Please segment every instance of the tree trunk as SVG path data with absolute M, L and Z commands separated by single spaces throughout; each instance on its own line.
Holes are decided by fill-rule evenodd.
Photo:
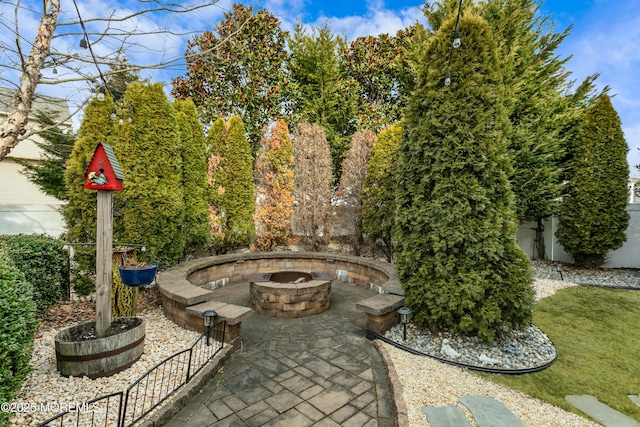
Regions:
M 535 229 L 536 237 L 535 237 L 537 244 L 537 250 L 538 254 L 537 255 L 539 259 L 547 259 L 546 252 L 545 242 L 544 237 L 544 228 L 543 219 L 539 218 L 537 221 L 537 225 Z
M 4 159 L 19 142 L 19 137 L 25 133 L 35 91 L 41 77 L 41 70 L 49 53 L 52 39 L 56 28 L 60 6 L 60 0 L 46 0 L 44 4 L 43 16 L 30 55 L 22 65 L 22 73 L 19 87 L 14 97 L 13 110 L 2 123 L 0 129 L 0 161 Z

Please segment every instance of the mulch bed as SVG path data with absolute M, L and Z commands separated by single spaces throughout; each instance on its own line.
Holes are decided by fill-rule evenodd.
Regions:
M 87 322 L 94 321 L 96 316 L 96 306 L 94 301 L 68 301 L 62 300 L 52 306 L 43 312 L 38 318 L 40 321 L 40 328 L 36 335 L 36 339 L 44 332 L 53 329 L 57 330 Z M 160 306 L 160 298 L 158 288 L 146 288 L 140 290 L 137 310 L 139 314 L 145 311 L 154 309 Z

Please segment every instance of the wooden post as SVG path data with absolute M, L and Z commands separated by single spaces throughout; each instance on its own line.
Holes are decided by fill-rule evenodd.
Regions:
M 112 272 L 113 214 L 112 210 L 113 192 L 110 190 L 97 190 L 97 223 L 96 246 L 96 338 L 102 338 L 109 335 L 111 322 L 111 306 Z

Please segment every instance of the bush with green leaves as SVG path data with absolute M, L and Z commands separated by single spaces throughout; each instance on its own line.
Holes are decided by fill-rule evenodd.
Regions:
M 0 319 L 3 319 L 0 323 L 0 403 L 10 402 L 13 398 L 31 369 L 29 362 L 32 352 L 34 334 L 37 328 L 36 310 L 33 298 L 33 289 L 30 283 L 25 280 L 25 276 L 14 264 L 4 250 L 0 247 Z M 0 425 L 7 425 L 8 412 L 0 411 Z
M 503 89 L 495 41 L 486 20 L 466 13 L 460 20 L 459 29 L 464 41 L 449 59 L 451 36 L 454 32 L 455 20 L 447 20 L 427 45 L 425 59 L 419 71 L 419 83 L 410 100 L 405 120 L 404 136 L 398 152 L 396 214 L 394 240 L 397 270 L 405 292 L 407 305 L 414 310 L 413 321 L 420 326 L 449 329 L 490 342 L 501 332 L 529 325 L 532 317 L 533 279 L 529 259 L 517 244 L 514 196 L 509 183 L 510 163 L 504 136 L 506 117 L 502 103 Z M 444 80 L 450 70 L 451 83 L 447 85 Z
M 4 249 L 7 255 L 33 286 L 33 298 L 39 314 L 60 300 L 66 298 L 69 287 L 69 265 L 68 254 L 63 248 L 63 241 L 44 235 L 37 235 L 6 235 L 0 236 L 0 247 Z
M 402 139 L 403 122 L 397 122 L 392 126 L 380 132 L 370 154 L 370 159 L 367 165 L 365 178 L 361 196 L 362 208 L 362 232 L 379 247 L 383 250 L 388 261 L 392 262 L 393 257 L 392 236 L 392 231 L 395 215 L 395 193 L 396 189 L 395 172 L 395 167 L 398 149 Z
M 212 234 L 214 242 L 214 248 L 218 253 L 223 253 L 249 245 L 255 233 L 254 219 L 255 203 L 255 193 L 253 179 L 253 166 L 251 150 L 247 139 L 242 121 L 239 116 L 232 116 L 226 123 L 220 118 L 214 122 L 207 136 L 207 143 L 209 147 L 208 163 L 209 201 L 209 208 Z
M 622 246 L 626 239 L 625 231 L 629 223 L 629 215 L 627 211 L 629 166 L 626 157 L 629 149 L 622 130 L 620 119 L 612 104 L 608 95 L 604 92 L 585 111 L 580 131 L 568 149 L 569 159 L 567 169 L 569 180 L 566 194 L 562 203 L 557 234 L 558 240 L 565 250 L 573 256 L 576 264 L 591 267 L 596 267 L 604 263 L 607 253 Z

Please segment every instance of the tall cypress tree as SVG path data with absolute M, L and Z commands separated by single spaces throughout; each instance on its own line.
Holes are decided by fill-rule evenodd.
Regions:
M 462 46 L 449 54 L 455 21 L 447 19 L 425 49 L 425 60 L 418 72 L 418 85 L 409 102 L 403 141 L 399 150 L 396 224 L 394 236 L 397 269 L 406 294 L 406 304 L 414 310 L 414 320 L 417 324 L 430 327 L 448 328 L 489 341 L 499 332 L 527 325 L 531 319 L 533 296 L 530 262 L 517 243 L 514 198 L 509 182 L 511 168 L 504 135 L 506 116 L 502 102 L 504 91 L 498 65 L 497 48 L 489 25 L 479 16 L 467 14 L 460 19 L 459 29 L 463 39 Z M 443 84 L 450 69 L 451 85 Z
M 165 94 L 161 84 L 154 84 L 135 82 L 128 86 L 124 96 L 125 106 L 131 104 L 131 123 L 118 124 L 118 134 L 113 143 L 113 147 L 125 175 L 124 190 L 116 193 L 114 199 L 114 241 L 145 244 L 147 251 L 141 257 L 171 264 L 179 260 L 184 255 L 185 237 L 182 228 L 184 217 L 184 205 L 182 183 L 182 164 L 181 147 L 175 111 Z
M 209 147 L 208 170 L 208 179 L 210 187 L 209 207 L 213 234 L 218 251 L 224 252 L 248 246 L 255 232 L 253 215 L 255 210 L 252 158 L 251 148 L 245 134 L 243 123 L 239 116 L 232 116 L 225 124 L 220 118 L 214 123 L 207 136 L 207 142 Z
M 603 264 L 607 253 L 622 246 L 626 239 L 625 231 L 629 222 L 629 216 L 627 212 L 629 167 L 626 158 L 629 149 L 623 134 L 620 119 L 607 94 L 603 93 L 595 99 L 594 103 L 585 111 L 580 132 L 577 137 L 569 146 L 568 176 L 570 177 L 567 193 L 562 203 L 559 226 L 557 236 L 564 249 L 573 256 L 576 264 L 593 267 Z
M 362 205 L 362 233 L 367 235 L 374 242 L 383 241 L 382 248 L 389 262 L 393 260 L 392 234 L 395 212 L 395 195 L 396 191 L 395 168 L 397 153 L 402 138 L 403 122 L 399 122 L 380 132 L 371 150 L 369 163 L 367 165 L 365 179 L 361 197 Z
M 283 120 L 279 120 L 267 129 L 262 139 L 261 150 L 255 163 L 256 201 L 255 221 L 256 225 L 256 237 L 255 244 L 258 249 L 273 250 L 279 245 L 285 244 L 291 235 L 291 218 L 294 199 L 293 192 L 294 168 L 293 148 L 288 127 Z
M 195 104 L 190 100 L 176 101 L 174 105 L 179 130 L 183 169 L 182 182 L 184 194 L 185 216 L 183 229 L 186 239 L 186 247 L 187 251 L 203 247 L 209 240 L 209 230 L 207 201 L 208 187 L 206 171 L 207 171 L 206 148 L 204 131 L 198 119 Z
M 93 155 L 97 144 L 102 142 L 111 145 L 116 129 L 110 117 L 113 105 L 113 100 L 109 94 L 105 94 L 105 101 L 94 99 L 85 107 L 84 116 L 71 155 L 67 163 L 64 176 L 67 191 L 68 201 L 63 210 L 63 214 L 67 228 L 67 238 L 69 242 L 87 243 L 96 241 L 96 191 L 84 188 L 85 178 L 84 174 Z

